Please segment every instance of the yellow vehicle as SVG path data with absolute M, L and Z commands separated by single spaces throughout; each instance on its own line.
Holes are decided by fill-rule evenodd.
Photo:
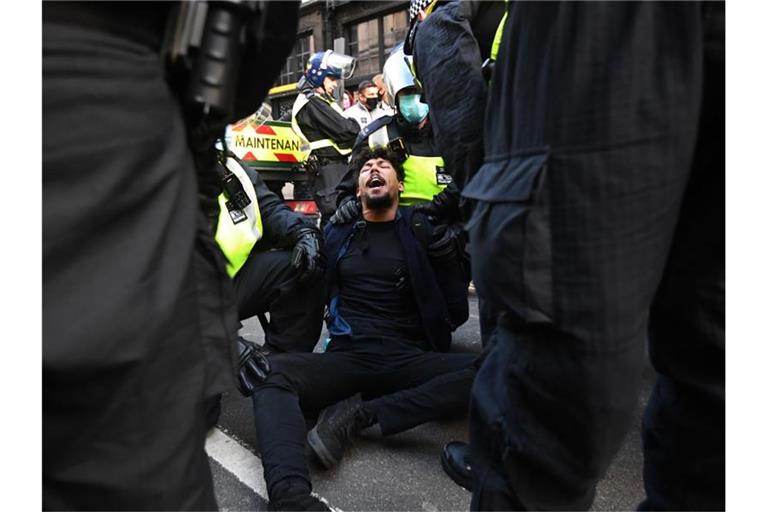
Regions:
M 310 151 L 292 129 L 290 122 L 262 120 L 270 115 L 268 112 L 265 116 L 261 108 L 256 114 L 227 127 L 225 140 L 228 148 L 249 167 L 258 171 L 271 190 L 283 197 L 281 192 L 285 183 L 292 183 L 296 189 L 295 184 L 307 181 L 308 177 L 306 165 Z M 298 197 L 294 196 L 293 200 L 285 201 L 294 211 L 313 216 L 318 212 L 316 206 L 310 197 Z

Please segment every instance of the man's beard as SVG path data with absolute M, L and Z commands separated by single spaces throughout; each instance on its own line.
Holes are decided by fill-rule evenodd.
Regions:
M 387 194 L 382 196 L 372 197 L 366 194 L 364 197 L 363 203 L 365 207 L 371 210 L 385 210 L 390 208 L 393 204 L 393 199 L 391 195 Z

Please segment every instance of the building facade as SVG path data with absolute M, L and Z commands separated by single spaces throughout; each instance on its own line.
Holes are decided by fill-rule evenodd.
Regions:
M 344 82 L 344 88 L 351 94 L 356 90 L 359 83 L 379 73 L 391 49 L 404 40 L 409 26 L 408 15 L 409 1 L 304 0 L 300 8 L 300 16 L 296 42 L 269 97 L 272 108 L 272 115 L 276 119 L 289 113 L 296 95 L 294 84 L 299 80 L 309 56 L 315 52 L 331 49 L 353 56 L 358 60 L 356 70 L 352 77 Z

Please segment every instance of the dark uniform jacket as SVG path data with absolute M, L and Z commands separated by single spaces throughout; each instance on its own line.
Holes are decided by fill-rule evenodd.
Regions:
M 306 88 L 301 92 L 308 97 L 309 103 L 301 109 L 297 115 L 296 120 L 302 131 L 309 141 L 314 141 L 322 139 L 330 139 L 341 148 L 352 148 L 360 129 L 356 121 L 346 118 L 335 110 L 315 92 Z M 332 147 L 316 149 L 313 153 L 322 159 L 338 160 L 346 158 Z

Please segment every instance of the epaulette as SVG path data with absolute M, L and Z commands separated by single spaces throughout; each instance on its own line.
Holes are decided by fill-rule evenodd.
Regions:
M 374 120 L 361 130 L 358 135 L 353 147 L 353 150 L 356 150 L 362 144 L 367 141 L 368 137 L 373 133 L 382 127 L 390 124 L 394 118 L 394 116 L 384 116 Z

